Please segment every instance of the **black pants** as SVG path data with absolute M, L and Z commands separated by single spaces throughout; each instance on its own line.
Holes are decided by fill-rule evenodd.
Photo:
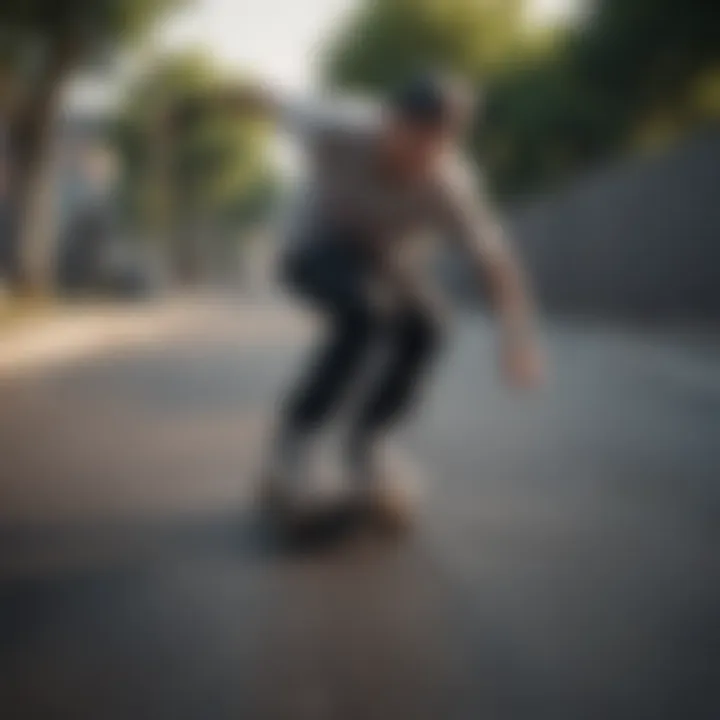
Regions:
M 354 421 L 354 434 L 359 437 L 370 437 L 384 429 L 408 410 L 416 396 L 421 379 L 440 344 L 441 323 L 429 306 L 417 301 L 400 303 L 390 309 L 375 302 L 367 289 L 374 270 L 371 261 L 354 244 L 330 239 L 318 241 L 294 251 L 285 258 L 282 269 L 283 279 L 292 290 L 324 313 L 329 322 L 328 336 L 315 354 L 309 367 L 291 393 L 285 408 L 285 420 L 290 427 L 302 431 L 316 430 L 340 405 L 349 387 L 358 379 L 374 349 L 381 346 L 384 359 L 363 397 Z

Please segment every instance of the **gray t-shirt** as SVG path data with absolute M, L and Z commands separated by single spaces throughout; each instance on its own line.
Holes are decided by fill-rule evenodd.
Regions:
M 328 226 L 352 229 L 347 237 L 366 244 L 397 277 L 414 275 L 420 248 L 426 247 L 422 240 L 438 236 L 455 242 L 468 251 L 475 261 L 482 261 L 488 253 L 492 254 L 502 242 L 501 232 L 475 174 L 457 153 L 449 153 L 431 176 L 401 182 L 381 172 L 376 158 L 381 119 L 381 109 L 368 104 L 354 106 L 331 103 L 327 107 L 285 103 L 280 114 L 281 125 L 301 141 L 309 162 L 307 182 L 303 184 L 287 222 L 290 242 L 310 240 Z

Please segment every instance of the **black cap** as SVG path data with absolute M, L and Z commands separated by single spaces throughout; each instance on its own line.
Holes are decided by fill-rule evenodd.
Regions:
M 392 97 L 391 104 L 394 111 L 406 121 L 430 126 L 443 125 L 460 121 L 470 113 L 472 103 L 469 91 L 453 79 L 431 73 L 425 73 L 414 76 L 400 87 Z

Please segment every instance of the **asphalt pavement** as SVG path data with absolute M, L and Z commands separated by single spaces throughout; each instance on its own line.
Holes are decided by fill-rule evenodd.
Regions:
M 720 709 L 720 342 L 686 333 L 641 332 L 575 324 L 550 324 L 546 330 L 552 373 L 550 385 L 531 397 L 508 391 L 497 380 L 492 325 L 480 318 L 462 317 L 420 414 L 397 440 L 421 470 L 428 488 L 416 532 L 397 542 L 358 531 L 296 548 L 280 547 L 258 522 L 251 497 L 273 408 L 306 350 L 313 326 L 281 307 L 221 301 L 189 314 L 186 328 L 91 353 L 0 380 L 0 719 L 209 720 L 264 718 L 555 720 L 718 720 Z

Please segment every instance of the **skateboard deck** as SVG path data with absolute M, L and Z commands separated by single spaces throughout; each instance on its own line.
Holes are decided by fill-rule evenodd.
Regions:
M 277 484 L 267 477 L 261 481 L 260 494 L 263 517 L 275 536 L 283 540 L 301 543 L 324 542 L 342 538 L 362 528 L 377 530 L 382 534 L 395 537 L 405 535 L 416 525 L 420 509 L 418 475 L 405 458 L 396 455 L 392 463 L 393 484 L 399 498 L 396 509 L 386 503 L 373 503 L 352 492 L 339 464 L 324 454 L 319 459 L 306 479 L 312 487 L 303 487 L 300 503 L 290 494 L 277 491 Z

